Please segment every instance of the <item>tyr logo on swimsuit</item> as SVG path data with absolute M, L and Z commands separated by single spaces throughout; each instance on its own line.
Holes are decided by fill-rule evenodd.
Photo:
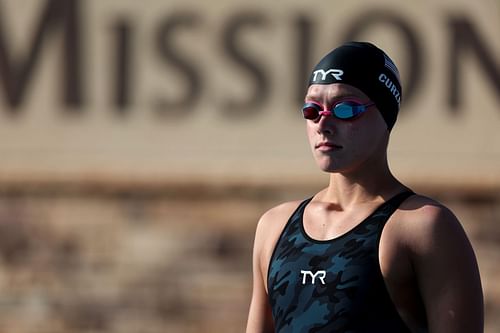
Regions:
M 307 277 L 310 276 L 311 278 L 311 282 L 314 286 L 316 277 L 320 280 L 322 285 L 326 284 L 324 280 L 326 276 L 326 271 L 324 270 L 317 271 L 316 273 L 311 272 L 313 271 L 301 270 L 302 278 L 302 284 L 305 285 L 307 280 Z

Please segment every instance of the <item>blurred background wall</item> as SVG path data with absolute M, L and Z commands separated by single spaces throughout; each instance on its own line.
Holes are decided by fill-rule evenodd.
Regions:
M 486 333 L 500 330 L 500 102 L 500 4 L 498 0 L 382 1 L 270 1 L 68 0 L 0 0 L 0 269 L 0 331 L 12 333 L 43 332 L 243 332 L 251 293 L 251 250 L 256 223 L 262 212 L 285 200 L 305 198 L 326 185 L 327 176 L 319 172 L 311 158 L 299 110 L 310 69 L 321 56 L 346 39 L 369 40 L 386 50 L 399 66 L 403 82 L 403 108 L 391 138 L 389 156 L 393 172 L 414 189 L 442 201 L 456 213 L 470 237 L 478 257 L 486 300 Z

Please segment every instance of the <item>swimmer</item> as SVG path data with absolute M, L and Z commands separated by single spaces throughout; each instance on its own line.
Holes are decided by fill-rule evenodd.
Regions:
M 386 53 L 371 43 L 350 41 L 328 53 L 313 69 L 302 109 L 307 135 L 314 159 L 320 170 L 329 174 L 329 185 L 308 199 L 284 203 L 267 211 L 260 219 L 256 231 L 253 254 L 253 291 L 246 331 L 250 333 L 276 332 L 281 333 L 418 333 L 422 332 L 445 333 L 483 333 L 483 296 L 477 261 L 469 240 L 456 217 L 449 209 L 433 199 L 415 193 L 396 178 L 388 167 L 387 148 L 391 131 L 396 122 L 403 94 L 398 69 Z

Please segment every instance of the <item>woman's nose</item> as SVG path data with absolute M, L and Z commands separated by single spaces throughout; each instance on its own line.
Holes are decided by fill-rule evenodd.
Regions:
M 317 123 L 317 127 L 318 133 L 332 134 L 334 132 L 335 122 L 336 124 L 335 119 L 332 115 L 330 111 L 323 111 L 319 114 L 321 115 Z

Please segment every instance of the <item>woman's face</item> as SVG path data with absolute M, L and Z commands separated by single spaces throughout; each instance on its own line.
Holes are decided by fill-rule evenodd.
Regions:
M 322 116 L 314 120 L 306 120 L 306 126 L 309 142 L 316 162 L 322 171 L 329 172 L 349 173 L 367 165 L 379 158 L 385 158 L 389 134 L 386 123 L 375 105 L 368 107 L 365 112 L 350 120 L 343 120 L 330 116 Z M 310 85 L 305 100 L 314 102 L 324 106 L 327 110 L 331 110 L 332 106 L 343 100 L 356 100 L 363 104 L 371 103 L 370 99 L 360 90 L 350 85 L 339 83 L 335 83 L 327 85 Z

